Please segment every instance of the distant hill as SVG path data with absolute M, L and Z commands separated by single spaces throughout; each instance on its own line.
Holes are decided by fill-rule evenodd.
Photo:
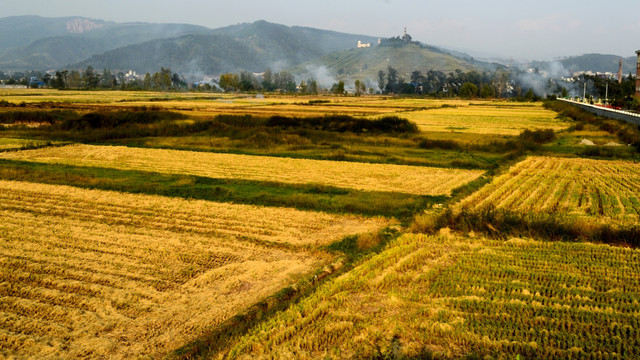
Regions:
M 567 73 L 573 73 L 581 71 L 587 71 L 603 73 L 608 72 L 616 74 L 619 67 L 619 60 L 623 58 L 623 75 L 625 76 L 631 73 L 635 74 L 636 68 L 636 57 L 634 56 L 624 58 L 616 55 L 602 54 L 583 54 L 585 55 L 563 58 L 556 61 L 562 64 Z M 535 62 L 530 66 L 541 68 L 547 68 L 550 62 Z
M 10 49 L 26 47 L 35 41 L 45 38 L 79 33 L 102 27 L 108 24 L 106 21 L 75 17 L 53 18 L 46 18 L 38 16 L 15 16 L 11 17 L 0 18 L 0 49 L 0 53 Z
M 348 34 L 332 31 L 296 26 L 289 27 L 284 25 L 274 24 L 262 20 L 251 23 L 237 25 L 216 29 L 211 33 L 231 36 L 257 49 L 267 49 L 271 52 L 277 52 L 285 54 L 287 59 L 294 59 L 287 65 L 289 66 L 337 51 L 356 47 L 358 41 L 365 43 L 372 43 L 378 40 L 372 36 Z
M 499 65 L 475 60 L 469 56 L 414 42 L 410 44 L 387 42 L 378 47 L 376 37 L 342 33 L 305 27 L 288 26 L 259 21 L 214 29 L 186 24 L 119 23 L 81 17 L 46 18 L 37 16 L 0 17 L 0 70 L 6 71 L 83 69 L 90 65 L 99 70 L 105 68 L 122 71 L 155 72 L 164 67 L 185 75 L 216 75 L 221 73 L 242 71 L 261 72 L 268 67 L 275 71 L 286 69 L 301 76 L 312 75 L 317 78 L 324 74 L 331 82 L 336 75 L 363 80 L 376 78 L 379 70 L 386 70 L 389 65 L 397 69 L 399 74 L 407 79 L 412 71 L 417 70 L 425 73 L 432 69 L 444 72 L 479 70 L 493 71 Z M 569 71 L 617 72 L 619 55 L 587 54 L 558 60 Z M 624 74 L 635 72 L 635 57 L 624 58 Z M 532 67 L 546 68 L 552 62 L 533 62 Z M 358 41 L 372 44 L 370 48 L 356 48 Z
M 117 69 L 131 69 L 141 72 L 156 72 L 161 66 L 169 67 L 175 72 L 187 74 L 218 74 L 224 72 L 238 72 L 242 70 L 261 72 L 268 67 L 277 70 L 302 63 L 334 51 L 355 47 L 358 41 L 372 41 L 376 38 L 301 27 L 291 27 L 269 23 L 265 21 L 259 21 L 254 23 L 237 25 L 213 30 L 206 33 L 151 41 L 120 48 L 96 55 L 75 65 L 81 68 L 90 65 L 98 69 L 104 68 Z
M 619 66 L 619 60 L 623 58 L 623 74 L 626 75 L 631 72 L 635 74 L 636 68 L 636 58 L 635 56 L 624 58 L 615 55 L 597 54 L 586 54 L 579 56 L 571 57 L 560 60 L 564 67 L 571 72 L 580 71 L 605 72 L 617 73 Z
M 168 39 L 155 40 L 119 48 L 93 57 L 74 65 L 78 68 L 84 68 L 90 65 L 97 69 L 105 68 L 119 70 L 133 69 L 141 73 L 159 71 L 160 67 L 170 68 L 174 72 L 192 74 L 215 74 L 227 71 L 237 72 L 242 70 L 257 71 L 263 69 L 265 59 L 262 53 L 251 47 L 229 36 L 223 35 L 204 35 L 200 34 Z
M 292 69 L 293 72 L 302 76 L 306 74 L 313 75 L 318 68 L 326 68 L 330 74 L 342 75 L 355 79 L 377 79 L 378 70 L 387 71 L 388 66 L 394 67 L 400 76 L 404 76 L 407 81 L 412 71 L 418 70 L 425 74 L 430 70 L 436 70 L 446 73 L 453 72 L 458 69 L 464 72 L 480 69 L 481 65 L 472 63 L 470 59 L 466 60 L 456 57 L 437 48 L 418 44 L 395 44 L 387 45 L 383 44 L 366 48 L 353 48 L 346 50 L 332 53 L 309 62 L 304 63 Z
M 0 19 L 0 30 L 3 34 L 0 38 L 0 69 L 7 70 L 16 70 L 37 69 L 41 70 L 61 68 L 81 61 L 93 55 L 102 53 L 117 48 L 150 40 L 211 31 L 205 27 L 182 24 L 115 23 L 92 19 L 78 17 L 58 18 L 46 18 L 34 16 L 19 16 Z

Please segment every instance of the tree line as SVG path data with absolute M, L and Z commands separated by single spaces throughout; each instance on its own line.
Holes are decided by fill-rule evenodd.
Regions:
M 511 95 L 514 91 L 518 91 L 510 80 L 509 72 L 500 68 L 494 72 L 481 72 L 474 71 L 464 72 L 458 69 L 447 74 L 437 70 L 430 70 L 426 73 L 417 70 L 412 72 L 408 80 L 398 74 L 398 70 L 389 65 L 386 71 L 378 70 L 377 83 L 380 94 L 406 94 L 429 95 L 437 97 L 452 97 L 457 96 L 465 98 L 471 98 L 480 97 L 485 98 L 506 97 Z
M 78 70 L 70 70 L 66 69 L 57 71 L 53 74 L 47 73 L 43 75 L 39 72 L 18 73 L 13 75 L 7 80 L 1 79 L 5 73 L 0 74 L 0 80 L 3 80 L 5 84 L 10 85 L 16 84 L 25 86 L 31 84 L 30 78 L 36 78 L 42 81 L 46 87 L 58 89 L 88 89 L 141 90 L 173 90 L 186 89 L 189 85 L 176 73 L 172 73 L 170 68 L 161 67 L 160 71 L 153 73 L 147 73 L 143 76 L 134 76 L 120 72 L 114 74 L 109 69 L 105 69 L 101 72 L 96 71 L 92 66 L 88 66 L 84 71 Z M 32 86 L 39 86 L 39 84 L 35 84 Z
M 317 94 L 321 91 L 316 80 L 312 77 L 297 83 L 294 75 L 286 71 L 274 72 L 268 67 L 262 74 L 258 75 L 245 71 L 238 74 L 230 73 L 221 74 L 219 81 L 219 86 L 221 90 L 229 92 L 230 91 L 250 92 L 257 91 L 273 92 L 290 93 Z

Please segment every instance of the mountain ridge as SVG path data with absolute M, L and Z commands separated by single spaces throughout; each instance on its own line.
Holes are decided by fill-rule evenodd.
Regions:
M 111 70 L 135 70 L 139 72 L 154 72 L 165 66 L 179 73 L 200 73 L 214 76 L 224 72 L 252 71 L 259 72 L 269 68 L 276 71 L 285 69 L 303 75 L 310 68 L 324 67 L 331 76 L 349 74 L 359 78 L 375 78 L 377 71 L 386 69 L 385 61 L 405 75 L 414 70 L 425 72 L 429 70 L 448 72 L 456 70 L 495 69 L 496 64 L 476 60 L 461 53 L 451 52 L 438 47 L 414 43 L 410 46 L 390 49 L 376 46 L 378 37 L 305 27 L 274 24 L 264 20 L 227 26 L 214 29 L 191 24 L 162 24 L 139 22 L 120 23 L 77 16 L 51 18 L 27 15 L 0 18 L 0 70 L 6 71 L 80 69 L 90 65 L 97 69 L 107 68 Z M 554 62 L 562 64 L 567 73 L 576 71 L 617 72 L 619 59 L 624 58 L 623 73 L 635 72 L 635 58 L 604 54 L 585 54 L 552 61 L 532 62 L 526 65 L 543 68 Z M 358 41 L 375 44 L 372 48 L 357 49 Z

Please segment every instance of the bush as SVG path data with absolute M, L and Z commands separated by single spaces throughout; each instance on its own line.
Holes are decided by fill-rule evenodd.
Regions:
M 532 142 L 538 144 L 543 144 L 551 141 L 555 139 L 555 132 L 551 129 L 547 129 L 541 130 L 543 129 L 532 131 L 527 129 L 519 135 L 520 139 L 524 142 Z
M 355 118 L 347 115 L 332 115 L 330 116 L 302 118 L 279 116 L 273 116 L 268 119 L 265 124 L 266 126 L 288 128 L 307 128 L 327 131 L 360 133 L 365 132 L 406 133 L 417 133 L 419 130 L 416 124 L 407 120 L 395 116 L 385 117 L 375 120 L 359 118 Z
M 83 115 L 78 119 L 73 118 L 67 119 L 61 124 L 61 128 L 65 130 L 106 129 L 113 129 L 120 126 L 132 124 L 150 124 L 158 122 L 162 120 L 174 120 L 186 118 L 186 115 L 174 112 L 154 110 L 149 111 L 145 110 L 141 111 L 128 111 L 106 112 L 96 112 Z

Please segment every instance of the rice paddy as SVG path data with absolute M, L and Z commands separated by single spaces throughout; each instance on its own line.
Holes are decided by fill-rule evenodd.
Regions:
M 93 357 L 128 358 L 142 355 L 158 357 L 193 339 L 242 310 L 329 261 L 332 257 L 318 248 L 351 234 L 376 231 L 388 225 L 386 220 L 332 215 L 279 208 L 268 208 L 102 191 L 20 182 L 0 181 L 0 210 L 3 220 L 0 226 L 0 263 L 3 270 L 0 276 L 0 351 L 1 357 Z
M 478 170 L 448 169 L 412 166 L 285 158 L 182 151 L 176 150 L 133 148 L 117 146 L 73 145 L 69 146 L 1 154 L 0 158 L 25 161 L 70 165 L 111 168 L 166 173 L 177 173 L 209 177 L 267 181 L 297 184 L 316 184 L 368 191 L 395 192 L 422 195 L 449 195 L 452 190 L 481 176 L 485 172 Z

